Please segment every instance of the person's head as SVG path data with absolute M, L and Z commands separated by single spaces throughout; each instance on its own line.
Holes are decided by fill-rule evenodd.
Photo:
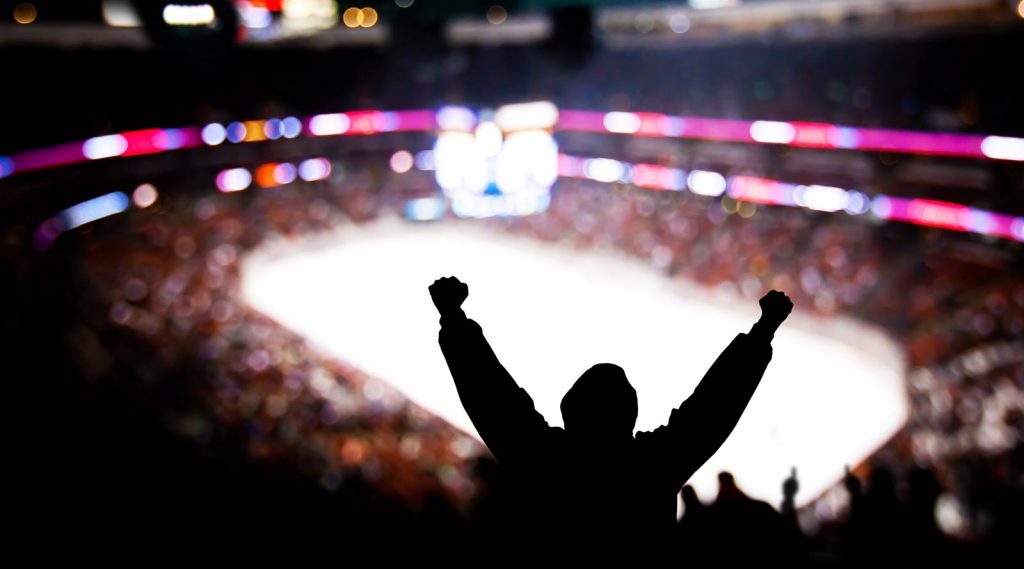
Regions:
M 563 398 L 560 406 L 566 431 L 582 435 L 632 436 L 638 413 L 637 395 L 621 367 L 608 363 L 600 363 L 593 366 L 583 373 Z

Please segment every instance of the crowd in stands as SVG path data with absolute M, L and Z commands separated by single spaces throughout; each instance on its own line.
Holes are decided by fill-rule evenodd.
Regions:
M 561 179 L 546 213 L 480 221 L 445 219 L 436 223 L 477 223 L 568 247 L 613 249 L 646 260 L 667 276 L 701 283 L 725 297 L 757 298 L 765 289 L 785 290 L 795 303 L 822 315 L 845 314 L 881 326 L 899 342 L 907 357 L 912 419 L 881 451 L 846 477 L 843 506 L 831 509 L 827 495 L 796 511 L 797 477 L 783 482 L 779 505 L 753 501 L 723 472 L 717 500 L 705 505 L 686 487 L 678 548 L 710 557 L 768 551 L 780 559 L 819 566 L 858 565 L 883 558 L 938 559 L 1006 546 L 1020 526 L 1024 440 L 1024 283 L 1014 251 L 971 236 L 909 226 L 881 226 L 863 218 L 782 208 L 740 206 L 728 199 Z M 350 164 L 345 177 L 236 194 L 165 190 L 160 205 L 103 222 L 87 232 L 65 236 L 49 255 L 64 258 L 75 283 L 75 365 L 84 378 L 102 378 L 112 368 L 140 394 L 161 428 L 192 448 L 240 449 L 243 463 L 291 473 L 318 485 L 317 496 L 379 495 L 380 501 L 361 503 L 361 512 L 375 511 L 384 521 L 399 516 L 432 535 L 509 527 L 502 517 L 504 478 L 481 444 L 408 400 L 387 384 L 313 351 L 302 338 L 245 305 L 239 294 L 239 264 L 248 251 L 269 241 L 296 238 L 402 211 L 401 178 L 383 169 Z M 740 535 L 752 548 L 729 546 Z

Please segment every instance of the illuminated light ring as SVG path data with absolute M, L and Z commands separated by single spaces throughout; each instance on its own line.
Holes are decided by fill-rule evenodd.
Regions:
M 158 153 L 206 146 L 216 146 L 225 142 L 240 143 L 279 139 L 293 139 L 302 135 L 315 136 L 304 127 L 304 121 L 297 117 L 289 116 L 281 119 L 234 121 L 227 124 L 211 123 L 204 126 L 128 131 L 95 137 L 85 140 L 18 152 L 5 157 L 0 157 L 0 178 L 22 173 L 53 168 L 90 161 Z M 437 128 L 435 110 L 405 110 L 401 111 L 355 111 L 341 114 L 348 116 L 367 117 L 364 129 L 345 133 L 366 135 L 381 132 L 404 132 L 431 131 Z
M 900 198 L 879 194 L 870 199 L 859 191 L 827 186 L 794 184 L 772 179 L 749 176 L 734 176 L 727 179 L 719 172 L 693 170 L 686 178 L 686 183 L 676 187 L 656 182 L 654 173 L 667 173 L 673 176 L 682 176 L 684 171 L 652 164 L 633 164 L 606 158 L 573 156 L 559 153 L 558 161 L 560 177 L 592 180 L 604 183 L 627 182 L 652 189 L 680 191 L 686 189 L 698 195 L 716 197 L 724 193 L 733 199 L 748 202 L 801 208 L 828 213 L 844 212 L 850 215 L 863 215 L 869 212 L 878 219 L 901 222 L 992 236 L 1024 242 L 1024 218 L 974 208 L 961 204 L 931 200 Z
M 908 154 L 953 156 L 997 160 L 1024 161 L 1024 138 L 852 127 L 822 123 L 783 121 L 750 121 L 667 115 L 656 113 L 633 113 L 560 110 L 557 129 L 564 130 L 611 133 L 650 137 L 666 137 L 718 141 L 775 144 L 798 147 L 890 152 Z
M 754 121 L 677 116 L 654 113 L 611 113 L 575 110 L 561 110 L 558 119 L 556 130 L 595 132 L 633 131 L 628 135 L 757 143 L 750 131 L 757 122 L 792 127 L 792 141 L 780 142 L 789 138 L 790 128 L 769 127 L 768 134 L 774 140 L 767 142 L 799 147 L 846 149 L 914 154 L 955 156 L 995 160 L 1024 161 L 1024 138 L 847 127 L 825 123 Z M 316 116 L 305 120 L 290 116 L 277 122 L 263 121 L 232 122 L 226 127 L 217 122 L 203 126 L 121 132 L 86 140 L 19 152 L 0 160 L 0 179 L 14 174 L 63 166 L 87 161 L 155 153 L 223 143 L 227 139 L 236 142 L 317 135 L 302 127 Z M 378 132 L 429 131 L 437 128 L 439 119 L 449 119 L 432 110 L 407 110 L 403 111 L 354 111 L 335 115 L 373 116 L 368 127 L 338 134 L 373 134 Z M 260 128 L 260 132 L 247 140 L 247 124 Z M 475 119 L 473 110 L 456 107 L 465 117 Z M 121 145 L 117 137 L 122 137 L 128 146 L 121 151 Z M 92 140 L 88 155 L 83 149 Z

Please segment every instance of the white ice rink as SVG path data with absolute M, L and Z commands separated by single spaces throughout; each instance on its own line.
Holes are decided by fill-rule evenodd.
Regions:
M 576 379 L 593 363 L 612 362 L 623 367 L 639 396 L 638 430 L 651 430 L 664 423 L 736 334 L 747 331 L 760 314 L 756 300 L 739 297 L 729 300 L 696 285 L 667 278 L 647 265 L 612 253 L 583 253 L 484 228 L 471 222 L 411 223 L 390 219 L 296 242 L 270 244 L 246 257 L 243 267 L 243 294 L 251 305 L 303 336 L 320 349 L 400 389 L 414 401 L 470 433 L 476 434 L 461 405 L 437 342 L 440 323 L 427 288 L 437 277 L 455 275 L 469 286 L 466 314 L 478 322 L 502 363 L 531 396 L 550 425 L 561 425 L 559 401 Z M 716 473 L 729 469 L 747 493 L 778 506 L 782 483 L 793 465 L 798 468 L 801 504 L 815 497 L 842 478 L 844 464 L 855 464 L 883 444 L 905 421 L 909 410 L 903 385 L 903 360 L 895 345 L 879 330 L 844 318 L 823 320 L 798 307 L 773 340 L 774 357 L 744 416 L 726 444 L 690 481 L 703 499 L 711 499 L 717 490 Z

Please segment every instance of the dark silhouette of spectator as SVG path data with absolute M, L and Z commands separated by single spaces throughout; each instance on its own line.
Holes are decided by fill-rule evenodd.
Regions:
M 796 546 L 787 534 L 782 517 L 769 503 L 751 498 L 738 487 L 732 474 L 727 472 L 718 474 L 719 492 L 715 501 L 710 508 L 711 536 L 709 540 L 717 563 L 781 563 L 792 564 L 797 558 Z
M 747 334 L 740 333 L 718 357 L 690 397 L 671 413 L 668 425 L 632 435 L 637 415 L 637 395 L 620 366 L 600 362 L 584 372 L 560 402 L 565 428 L 551 427 L 536 409 L 529 394 L 518 385 L 497 358 L 476 322 L 467 318 L 461 307 L 469 288 L 452 276 L 438 279 L 428 289 L 441 316 L 439 342 L 466 411 L 491 452 L 517 482 L 517 505 L 533 513 L 531 527 L 523 528 L 529 544 L 544 542 L 576 556 L 599 557 L 629 551 L 662 552 L 675 532 L 678 493 L 690 476 L 716 452 L 733 430 L 760 381 L 772 355 L 771 339 L 794 305 L 784 293 L 771 291 L 760 300 L 762 316 Z
M 684 506 L 683 516 L 679 521 L 679 538 L 676 546 L 679 552 L 692 560 L 712 560 L 713 552 L 709 546 L 709 542 L 711 526 L 711 515 L 710 508 L 701 501 L 692 486 L 686 484 L 682 490 L 682 498 Z

